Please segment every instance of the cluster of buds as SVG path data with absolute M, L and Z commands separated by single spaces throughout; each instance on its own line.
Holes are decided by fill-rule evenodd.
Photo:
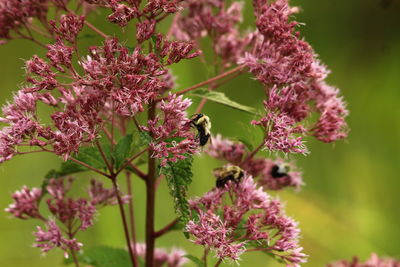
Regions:
M 71 250 L 75 251 L 79 251 L 82 244 L 78 242 L 75 236 L 79 231 L 84 231 L 93 225 L 94 219 L 98 208 L 107 205 L 114 205 L 117 203 L 116 198 L 117 190 L 104 188 L 102 183 L 92 180 L 91 185 L 88 189 L 88 198 L 72 198 L 68 196 L 70 190 L 74 179 L 70 177 L 58 178 L 52 178 L 48 180 L 48 184 L 43 189 L 37 188 L 30 189 L 25 186 L 20 190 L 15 192 L 12 196 L 15 202 L 11 204 L 4 211 L 11 213 L 14 217 L 22 219 L 39 219 L 45 224 L 46 228 L 37 226 L 37 231 L 33 234 L 37 237 L 34 246 L 40 248 L 45 253 L 52 249 L 57 247 L 64 250 L 66 258 Z M 47 219 L 39 209 L 40 204 L 45 202 L 51 216 Z M 128 203 L 130 195 L 124 195 L 122 199 L 124 203 Z
M 351 261 L 346 260 L 342 260 L 332 263 L 329 264 L 325 267 L 399 267 L 400 265 L 400 261 L 397 260 L 393 258 L 387 257 L 379 257 L 377 254 L 373 253 L 370 257 L 369 259 L 362 263 L 358 257 L 354 257 Z
M 303 248 L 298 244 L 299 234 L 297 223 L 284 214 L 282 204 L 277 200 L 272 198 L 260 188 L 257 188 L 256 184 L 251 176 L 246 176 L 240 183 L 228 182 L 223 188 L 216 188 L 207 193 L 203 196 L 190 201 L 193 219 L 187 224 L 186 229 L 193 237 L 193 242 L 215 251 L 218 258 L 222 260 L 226 258 L 234 260 L 238 260 L 242 253 L 253 251 L 262 251 L 278 257 L 291 266 L 296 266 L 305 261 L 306 255 L 301 252 Z

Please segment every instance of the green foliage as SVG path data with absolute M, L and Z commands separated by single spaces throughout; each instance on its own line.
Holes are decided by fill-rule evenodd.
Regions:
M 132 134 L 128 134 L 120 139 L 118 143 L 116 145 L 113 152 L 112 151 L 112 155 L 114 159 L 115 168 L 118 170 L 123 164 L 127 158 L 129 158 L 132 149 L 131 148 L 132 146 L 133 136 Z
M 182 256 L 190 260 L 194 263 L 195 263 L 197 267 L 204 267 L 206 266 L 204 262 L 200 259 L 192 255 L 189 254 Z
M 165 166 L 161 168 L 161 173 L 165 175 L 169 188 L 170 194 L 173 198 L 176 212 L 178 214 L 181 226 L 186 225 L 189 220 L 190 211 L 188 202 L 186 198 L 189 185 L 191 184 L 193 175 L 192 170 L 192 165 L 193 159 L 191 155 L 186 155 L 185 154 L 186 158 L 182 160 L 178 160 L 177 162 L 168 162 Z
M 222 92 L 210 91 L 206 89 L 198 89 L 189 94 L 193 96 L 205 98 L 209 100 L 235 109 L 249 113 L 253 115 L 257 115 L 257 111 L 253 108 L 248 106 L 243 105 L 234 101 L 230 99 L 223 93 Z
M 132 266 L 130 258 L 127 250 L 120 248 L 114 248 L 106 246 L 96 246 L 85 250 L 83 254 L 78 254 L 78 261 L 85 264 L 89 264 L 95 267 L 130 267 Z M 69 257 L 69 259 L 65 260 L 64 264 L 69 264 L 73 263 L 72 257 Z
M 140 131 L 138 132 L 139 136 L 139 141 L 138 146 L 142 147 L 143 146 L 149 145 L 152 141 L 152 137 L 146 132 Z

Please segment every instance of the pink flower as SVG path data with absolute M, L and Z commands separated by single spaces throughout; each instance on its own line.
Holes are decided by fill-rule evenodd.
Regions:
M 68 252 L 71 248 L 71 250 L 79 251 L 82 244 L 78 242 L 75 238 L 69 239 L 64 237 L 60 229 L 56 224 L 54 220 L 50 220 L 46 222 L 47 232 L 39 226 L 37 226 L 37 232 L 33 233 L 36 237 L 36 243 L 33 245 L 36 247 L 41 248 L 42 252 L 45 253 L 52 249 L 57 247 L 65 251 L 64 255 L 68 259 Z
M 94 179 L 92 179 L 90 183 L 92 184 L 89 188 L 88 193 L 90 197 L 90 201 L 92 205 L 97 205 L 101 206 L 106 205 L 117 205 L 118 203 L 116 197 L 116 192 L 114 188 L 108 189 L 103 187 L 103 183 L 100 182 Z M 124 204 L 130 203 L 129 202 L 130 196 L 128 195 L 126 195 L 121 197 Z
M 195 45 L 193 41 L 169 41 L 164 38 L 161 34 L 157 34 L 156 44 L 156 48 L 158 55 L 162 58 L 166 58 L 166 64 L 170 64 L 177 63 L 183 59 L 190 59 L 198 56 L 202 53 L 199 49 L 194 51 Z
M 29 23 L 31 18 L 35 17 L 40 18 L 45 18 L 48 10 L 48 0 L 27 0 L 23 1 L 15 0 L 2 0 L 0 3 L 0 38 L 11 39 L 10 32 L 20 27 L 25 24 Z
M 108 1 L 111 7 L 113 12 L 112 14 L 108 16 L 108 20 L 111 22 L 115 23 L 122 27 L 125 27 L 128 23 L 131 20 L 139 15 L 138 9 L 135 7 L 130 7 L 124 4 L 119 3 L 119 1 L 111 0 L 113 1 Z
M 42 196 L 42 190 L 38 188 L 34 188 L 30 189 L 24 185 L 21 190 L 15 192 L 12 196 L 15 202 L 9 205 L 10 206 L 4 210 L 10 213 L 14 216 L 21 219 L 36 218 L 42 218 L 39 211 L 38 204 L 39 201 Z
M 143 130 L 150 133 L 154 140 L 150 145 L 153 152 L 153 157 L 162 159 L 161 163 L 163 166 L 169 161 L 176 162 L 177 160 L 185 158 L 185 154 L 191 154 L 196 153 L 199 145 L 194 133 L 190 126 L 190 121 L 186 116 L 186 111 L 191 104 L 190 99 L 183 99 L 183 97 L 170 94 L 168 100 L 160 102 L 160 109 L 163 115 L 162 120 L 159 116 L 154 120 L 148 121 L 148 127 L 142 127 Z
M 47 204 L 49 209 L 53 215 L 65 225 L 73 225 L 79 221 L 78 228 L 81 230 L 85 230 L 89 227 L 93 225 L 93 219 L 96 212 L 96 208 L 92 203 L 87 200 L 83 198 L 74 199 L 66 197 L 67 192 L 68 192 L 72 182 L 72 180 L 69 180 L 66 186 L 63 179 L 51 179 L 48 186 L 47 185 L 47 190 L 52 197 L 47 200 Z
M 244 161 L 246 155 L 250 153 L 242 143 L 238 142 L 234 142 L 228 139 L 224 139 L 221 135 L 212 136 L 212 141 L 205 151 L 206 153 L 215 158 L 226 161 L 234 165 L 239 165 L 248 173 L 254 177 L 258 184 L 269 190 L 279 190 L 285 187 L 295 187 L 298 191 L 303 184 L 301 173 L 297 171 L 293 163 L 289 164 L 285 163 L 282 159 L 275 159 L 275 160 L 267 158 L 253 157 L 249 160 Z
M 57 27 L 55 21 L 49 21 L 52 26 L 54 31 L 58 36 L 67 41 L 74 44 L 79 33 L 82 29 L 84 24 L 85 19 L 83 16 L 79 16 L 72 14 L 65 14 L 67 15 L 62 15 L 60 18 L 59 27 Z
M 156 21 L 154 20 L 146 20 L 137 24 L 136 35 L 137 40 L 141 43 L 142 42 L 149 39 L 154 34 L 156 25 Z
M 58 70 L 65 73 L 65 69 L 61 66 L 64 66 L 68 68 L 71 67 L 71 61 L 73 52 L 72 48 L 65 45 L 62 41 L 62 40 L 58 39 L 53 45 L 47 45 L 48 51 L 46 55 L 49 59 L 54 67 Z
M 165 264 L 169 267 L 179 267 L 184 265 L 188 260 L 184 257 L 182 256 L 186 255 L 186 251 L 176 248 L 172 248 L 170 252 L 165 251 L 165 250 L 160 248 L 156 248 L 154 252 L 154 261 L 155 267 L 158 267 L 165 266 Z M 146 244 L 142 243 L 136 243 L 136 245 L 134 248 L 136 251 L 137 255 L 143 258 L 145 257 L 146 249 Z
M 237 260 L 241 254 L 250 249 L 262 250 L 282 258 L 294 265 L 304 262 L 306 255 L 300 252 L 302 248 L 298 245 L 299 234 L 299 230 L 296 222 L 284 214 L 282 206 L 278 200 L 273 199 L 266 193 L 262 189 L 257 187 L 251 176 L 247 176 L 238 184 L 230 182 L 227 183 L 224 188 L 215 188 L 200 198 L 190 201 L 193 218 L 186 226 L 186 230 L 194 237 L 193 242 L 206 247 L 215 251 L 220 259 L 229 258 Z M 225 204 L 223 200 L 225 195 L 231 199 L 230 204 Z M 249 241 L 257 241 L 256 244 Z
M 234 165 L 238 165 L 241 163 L 246 152 L 246 148 L 242 143 L 238 142 L 234 142 L 228 139 L 224 139 L 220 134 L 216 134 L 218 135 L 212 137 L 210 144 L 206 147 L 205 152 L 211 156 L 218 159 L 226 160 L 230 163 Z
M 365 262 L 360 262 L 360 261 L 358 257 L 353 257 L 352 261 L 342 260 L 329 264 L 325 267 L 400 267 L 400 261 L 397 260 L 393 258 L 378 257 L 378 255 L 374 253 L 372 253 L 369 259 Z

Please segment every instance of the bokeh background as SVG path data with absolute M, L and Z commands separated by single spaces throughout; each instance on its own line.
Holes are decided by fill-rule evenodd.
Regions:
M 321 266 L 332 261 L 357 255 L 364 259 L 372 252 L 400 258 L 400 208 L 399 204 L 400 172 L 400 6 L 399 0 L 342 0 L 330 1 L 312 0 L 302 1 L 298 0 L 291 3 L 302 7 L 302 12 L 297 15 L 297 20 L 306 23 L 301 28 L 301 32 L 332 71 L 328 82 L 341 88 L 350 112 L 348 120 L 351 130 L 348 140 L 333 144 L 325 144 L 309 139 L 307 144 L 312 152 L 308 157 L 295 157 L 304 174 L 306 185 L 301 192 L 286 190 L 277 194 L 287 205 L 287 212 L 299 221 L 303 237 L 302 242 L 310 261 L 303 266 Z M 42 258 L 38 249 L 31 246 L 34 240 L 32 233 L 37 222 L 12 219 L 5 212 L 0 211 L 0 266 L 10 267 L 62 266 L 62 254 L 54 250 Z M 52 155 L 38 154 L 16 157 L 0 166 L 1 185 L 0 206 L 4 208 L 11 202 L 10 194 L 23 185 L 38 186 L 48 169 L 57 167 L 61 160 Z M 25 41 L 14 41 L 9 44 L 0 47 L 0 102 L 4 105 L 23 81 L 23 60 L 35 53 L 43 56 L 44 51 Z M 79 236 L 87 248 L 98 243 L 120 247 L 125 245 L 117 206 L 101 210 L 95 227 Z M 204 111 L 212 118 L 214 132 L 233 137 L 245 136 L 256 139 L 260 137 L 246 124 L 253 118 L 240 112 L 208 103 Z M 257 83 L 241 76 L 221 89 L 234 100 L 250 105 L 260 106 L 262 91 Z M 211 173 L 212 168 L 222 164 L 206 156 L 195 158 L 195 175 L 190 195 L 199 195 L 211 188 L 214 183 Z M 206 75 L 205 68 L 199 64 L 188 62 L 174 67 L 174 73 L 177 77 L 178 88 L 182 89 L 204 79 Z M 157 195 L 157 229 L 173 218 L 172 204 L 164 183 Z M 136 215 L 139 219 L 137 230 L 140 241 L 144 236 L 144 186 L 142 182 L 134 180 Z M 159 247 L 185 247 L 190 253 L 200 256 L 200 250 L 192 245 L 179 233 L 171 233 L 157 241 Z M 281 266 L 262 254 L 253 253 L 243 257 L 242 266 Z M 100 16 L 94 14 L 88 17 L 108 33 L 115 29 Z M 246 21 L 252 21 L 251 9 L 246 9 Z M 89 175 L 83 175 L 81 184 L 87 183 Z M 132 30 L 128 28 L 124 35 L 134 34 Z M 99 38 L 85 42 L 100 42 Z

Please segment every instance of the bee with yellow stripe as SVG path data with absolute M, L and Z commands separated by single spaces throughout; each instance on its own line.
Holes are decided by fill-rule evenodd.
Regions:
M 199 142 L 200 146 L 203 146 L 207 144 L 210 139 L 211 134 L 210 129 L 211 129 L 211 125 L 210 118 L 207 116 L 203 114 L 199 113 L 200 114 L 196 114 L 192 115 L 191 120 L 191 125 L 196 128 L 198 133 L 196 138 L 200 141 Z
M 218 188 L 222 188 L 230 181 L 234 182 L 237 184 L 240 182 L 244 175 L 244 172 L 240 167 L 232 165 L 227 165 L 229 166 L 226 166 L 214 169 L 214 174 L 216 178 L 216 187 Z

